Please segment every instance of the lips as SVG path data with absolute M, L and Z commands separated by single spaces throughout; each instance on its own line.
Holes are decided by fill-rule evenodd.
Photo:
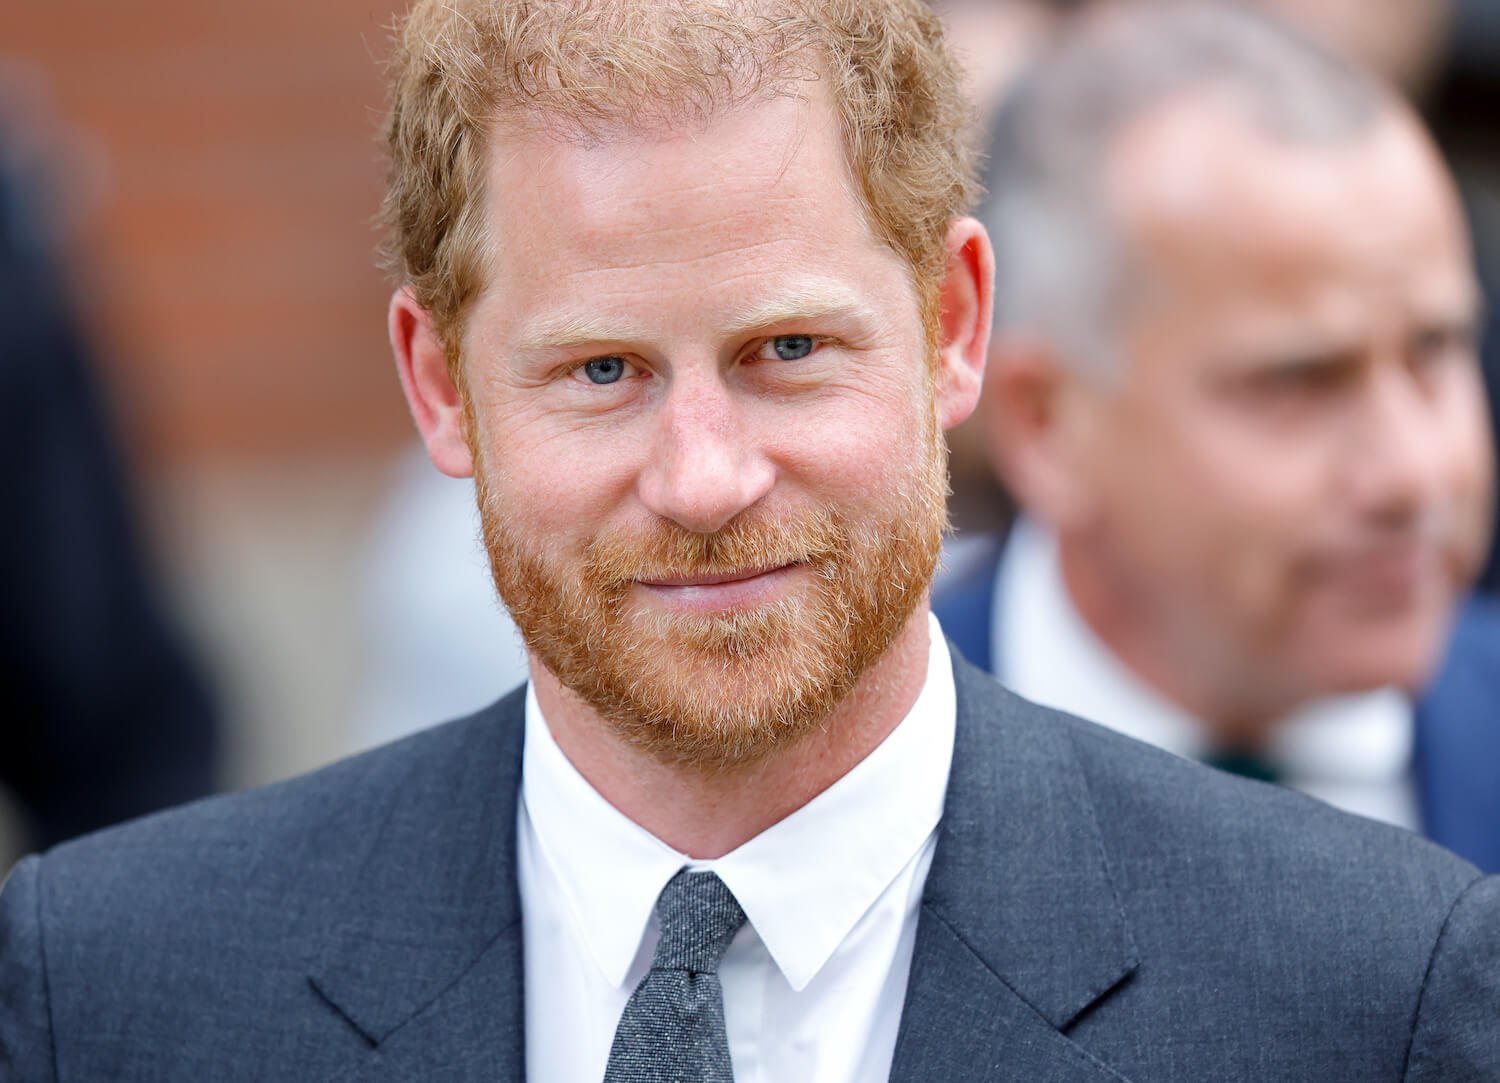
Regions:
M 1423 540 L 1365 547 L 1341 554 L 1325 564 L 1325 575 L 1347 593 L 1373 604 L 1400 605 L 1410 603 L 1429 589 L 1445 582 L 1442 551 L 1436 546 Z
M 760 568 L 735 569 L 721 572 L 636 579 L 635 586 L 648 604 L 685 615 L 711 616 L 758 608 L 783 596 L 793 585 L 803 564 L 793 563 Z
M 709 587 L 746 582 L 767 575 L 785 570 L 796 565 L 788 564 L 704 574 L 642 578 L 637 580 L 642 586 L 664 588 Z

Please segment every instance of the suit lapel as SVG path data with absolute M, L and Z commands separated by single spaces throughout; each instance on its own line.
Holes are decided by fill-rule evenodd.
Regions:
M 1120 1083 L 1122 1078 L 1056 1029 L 991 970 L 935 911 L 923 910 L 891 1077 L 892 1083 L 925 1083 L 932 1080 L 958 1083 L 1022 1078 L 1030 1083 Z
M 523 952 L 520 924 L 508 926 L 451 984 L 395 1029 L 341 1079 L 341 1083 L 371 1083 L 418 1080 L 433 1083 L 521 1083 L 525 1074 L 521 973 Z
M 1008 1075 L 1031 1079 L 1104 1079 L 1119 1078 L 1064 1035 L 1073 1020 L 1129 977 L 1139 959 L 1112 886 L 1101 835 L 1084 778 L 1065 733 L 1033 717 L 1036 709 L 997 687 L 989 678 L 955 656 L 958 703 L 955 751 L 942 827 L 924 895 L 910 979 L 892 1080 L 992 1078 L 997 1065 Z M 949 1071 L 932 1072 L 957 1052 Z
M 1127 978 L 1136 965 L 1135 948 L 1110 883 L 1102 842 L 1083 778 L 1064 735 L 1028 717 L 1032 710 L 955 655 L 958 700 L 957 737 L 943 825 L 926 887 L 892 1075 L 896 1081 L 985 1079 L 1003 1074 L 1037 1080 L 1103 1081 L 1120 1079 L 1064 1034 L 1071 1021 Z M 524 700 L 518 692 L 466 723 L 438 763 L 420 762 L 390 792 L 398 794 L 338 912 L 347 916 L 310 978 L 317 991 L 367 1042 L 368 1054 L 340 1077 L 349 1081 L 419 1078 L 445 1083 L 524 1079 L 524 993 L 520 906 L 515 873 L 515 828 L 520 779 Z
M 475 717 L 456 724 L 452 740 L 431 743 L 438 753 L 418 756 L 403 778 L 389 785 L 393 803 L 338 911 L 347 917 L 309 978 L 316 990 L 367 1042 L 371 1056 L 351 1069 L 348 1079 L 520 1080 L 524 1073 L 524 997 L 519 896 L 515 871 L 515 836 L 525 698 L 518 691 Z

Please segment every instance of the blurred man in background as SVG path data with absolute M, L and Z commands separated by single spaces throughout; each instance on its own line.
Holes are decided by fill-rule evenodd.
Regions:
M 1087 20 L 1021 80 L 1002 114 L 991 156 L 992 195 L 983 216 L 997 244 L 996 333 L 985 395 L 992 458 L 1026 514 L 1004 543 L 956 574 L 939 593 L 935 610 L 965 652 L 1024 695 L 1101 721 L 1179 753 L 1298 786 L 1351 810 L 1420 829 L 1490 870 L 1500 866 L 1500 620 L 1487 606 L 1463 601 L 1487 546 L 1493 456 L 1474 345 L 1480 305 L 1459 202 L 1448 175 L 1414 115 L 1392 92 L 1319 49 L 1243 10 L 1168 6 Z
M 1401 89 L 1415 101 L 1423 102 L 1434 88 L 1442 86 L 1454 34 L 1474 38 L 1472 19 L 1455 21 L 1455 5 L 1449 0 L 1244 0 L 1250 6 L 1265 9 Z M 1078 19 L 1106 6 L 1151 5 L 1157 0 L 931 0 L 947 26 L 957 55 L 967 70 L 969 91 L 978 109 L 982 128 L 988 131 L 1016 76 L 1036 55 Z M 949 511 L 960 538 L 951 548 L 962 553 L 974 533 L 1004 531 L 1016 516 L 1014 501 L 994 475 L 985 446 L 986 413 L 982 406 L 971 419 L 948 434 L 952 488 Z M 1477 3 L 1470 0 L 1462 9 L 1471 14 Z M 1497 363 L 1486 359 L 1487 372 Z

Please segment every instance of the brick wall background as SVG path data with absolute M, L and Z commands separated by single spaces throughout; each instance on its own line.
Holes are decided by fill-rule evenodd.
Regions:
M 382 319 L 386 288 L 371 259 L 381 172 L 375 138 L 383 92 L 379 66 L 393 5 L 357 0 L 261 0 L 253 5 L 212 0 L 19 0 L 0 6 L 0 58 L 21 61 L 83 144 L 66 185 L 85 200 L 79 238 L 90 299 L 111 348 L 105 350 L 130 413 L 130 430 L 150 464 L 259 460 L 390 449 L 408 430 L 390 366 Z
M 392 458 L 414 442 L 383 332 L 388 285 L 372 264 L 381 167 L 376 137 L 384 92 L 380 64 L 395 3 L 349 0 L 11 0 L 0 5 L 0 119 L 27 118 L 53 169 L 51 194 L 60 214 L 68 264 L 130 452 L 144 524 L 161 566 L 162 578 L 220 691 L 229 728 L 224 783 L 239 786 L 280 777 L 334 757 L 346 748 L 344 730 L 362 678 L 359 602 L 367 529 L 387 487 Z

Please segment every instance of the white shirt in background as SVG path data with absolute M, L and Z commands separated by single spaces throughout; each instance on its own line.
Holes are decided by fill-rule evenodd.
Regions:
M 616 1026 L 631 994 L 648 969 L 657 938 L 654 903 L 668 880 L 683 866 L 718 873 L 748 916 L 721 963 L 728 1041 L 737 1083 L 873 1083 L 888 1078 L 914 943 L 920 899 L 935 845 L 952 755 L 956 705 L 950 657 L 937 621 L 929 618 L 931 640 L 926 680 L 908 716 L 865 760 L 808 804 L 722 858 L 696 862 L 675 851 L 617 811 L 574 769 L 553 740 L 533 694 L 528 690 L 522 796 L 518 817 L 518 869 L 523 915 L 528 1083 L 572 1083 L 602 1079 Z

